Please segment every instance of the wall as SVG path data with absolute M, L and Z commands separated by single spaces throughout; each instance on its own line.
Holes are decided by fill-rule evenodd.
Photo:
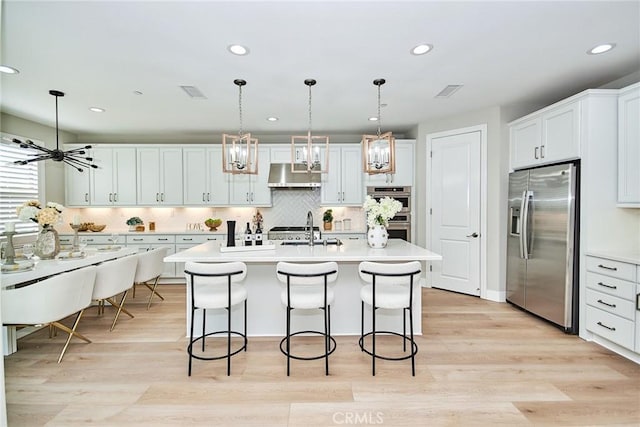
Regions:
M 0 131 L 29 139 L 41 141 L 47 148 L 55 148 L 56 140 L 55 127 L 51 127 L 3 113 L 0 116 Z M 64 204 L 64 169 L 65 165 L 61 162 L 56 162 L 48 160 L 40 163 L 44 165 L 45 201 L 51 201 Z M 76 135 L 61 130 L 59 133 L 59 139 L 60 145 L 77 141 Z

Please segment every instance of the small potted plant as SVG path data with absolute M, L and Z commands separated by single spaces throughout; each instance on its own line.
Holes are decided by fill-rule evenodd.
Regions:
M 130 231 L 138 231 L 138 227 L 142 226 L 142 230 L 140 231 L 144 231 L 144 224 L 141 218 L 137 217 L 130 217 L 126 222 L 130 229 Z
M 332 209 L 327 209 L 323 214 L 323 224 L 324 230 L 331 230 L 332 228 L 333 216 Z

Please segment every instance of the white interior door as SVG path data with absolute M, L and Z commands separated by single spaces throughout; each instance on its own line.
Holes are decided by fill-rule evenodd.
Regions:
M 482 134 L 480 130 L 468 131 L 461 130 L 461 133 L 453 133 L 433 138 L 431 145 L 431 250 L 442 255 L 443 259 L 441 263 L 433 263 L 431 279 L 433 287 L 479 296 L 481 288 L 480 275 L 480 260 L 481 220 L 480 216 L 481 186 L 481 150 Z

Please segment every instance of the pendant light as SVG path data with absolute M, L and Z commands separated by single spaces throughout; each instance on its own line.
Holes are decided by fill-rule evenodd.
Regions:
M 309 122 L 307 136 L 291 136 L 291 171 L 295 173 L 324 173 L 328 172 L 329 148 L 329 138 L 326 136 L 312 136 L 311 131 L 312 126 L 311 93 L 311 87 L 316 84 L 316 80 L 312 79 L 305 79 L 304 84 L 308 86 L 308 112 Z
M 56 127 L 56 148 L 52 150 L 44 146 L 40 146 L 30 140 L 22 141 L 16 138 L 10 138 L 4 137 L 1 139 L 18 144 L 21 148 L 37 150 L 37 153 L 29 154 L 34 157 L 24 160 L 13 161 L 13 163 L 19 165 L 25 165 L 29 163 L 50 159 L 54 161 L 66 163 L 78 171 L 83 172 L 85 167 L 98 168 L 93 162 L 92 158 L 87 156 L 86 150 L 91 149 L 90 145 L 69 150 L 64 151 L 59 148 L 58 104 L 58 98 L 64 96 L 63 92 L 56 90 L 50 90 L 49 94 L 55 97 Z
M 363 151 L 364 171 L 369 174 L 395 173 L 395 139 L 390 131 L 381 135 L 381 116 L 380 111 L 381 107 L 380 98 L 380 87 L 387 82 L 383 79 L 377 79 L 372 82 L 378 87 L 377 133 L 376 135 L 363 135 L 362 143 L 363 147 Z
M 240 78 L 233 81 L 239 87 L 239 110 L 240 128 L 237 135 L 223 134 L 222 147 L 223 173 L 240 174 L 258 174 L 258 160 L 257 155 L 258 139 L 252 138 L 250 133 L 243 133 L 242 106 L 242 87 L 248 83 Z

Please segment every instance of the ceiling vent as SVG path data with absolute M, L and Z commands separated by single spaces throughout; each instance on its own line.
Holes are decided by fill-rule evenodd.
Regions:
M 187 86 L 181 85 L 180 88 L 186 92 L 188 96 L 192 98 L 201 99 L 206 99 L 206 97 L 197 87 L 193 86 Z
M 464 85 L 447 85 L 444 89 L 439 92 L 435 97 L 438 98 L 447 98 L 451 96 L 463 86 Z

